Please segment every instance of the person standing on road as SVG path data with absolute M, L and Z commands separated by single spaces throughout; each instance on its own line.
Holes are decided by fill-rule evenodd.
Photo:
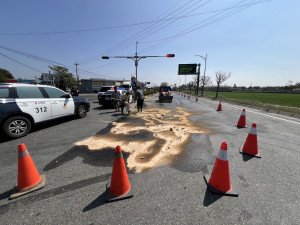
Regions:
M 125 108 L 128 113 L 129 116 L 131 114 L 130 99 L 130 92 L 128 91 L 122 98 L 122 102 L 121 113 L 123 116 L 124 112 L 123 114 L 124 106 Z
M 142 112 L 144 100 L 144 95 L 142 89 L 141 91 L 139 86 L 138 85 L 137 90 L 135 94 L 135 96 L 137 100 L 137 108 L 139 113 L 139 110 L 141 110 Z
M 136 87 L 133 87 L 132 90 L 132 95 L 133 101 L 135 104 L 136 98 L 135 96 L 136 92 Z
M 112 98 L 114 107 L 116 112 L 119 111 L 120 103 L 120 99 L 121 101 L 120 96 L 121 98 L 120 93 L 118 90 L 118 86 L 115 86 L 114 88 L 114 92 L 112 94 Z

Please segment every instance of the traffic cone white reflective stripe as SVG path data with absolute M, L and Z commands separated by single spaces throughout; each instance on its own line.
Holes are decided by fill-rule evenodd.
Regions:
M 224 150 L 220 149 L 218 154 L 217 158 L 223 161 L 228 161 L 228 154 L 227 150 Z
M 28 150 L 26 150 L 24 151 L 18 152 L 18 158 L 23 158 L 29 155 L 29 154 Z
M 256 135 L 257 135 L 257 131 L 256 127 L 254 127 L 252 126 L 250 130 L 249 134 Z

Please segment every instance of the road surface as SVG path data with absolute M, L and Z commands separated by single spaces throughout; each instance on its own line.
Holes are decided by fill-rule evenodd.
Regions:
M 0 183 L 0 210 L 1 224 L 124 224 L 299 224 L 300 170 L 299 164 L 300 158 L 300 120 L 293 118 L 272 114 L 255 109 L 245 108 L 248 128 L 238 130 L 235 126 L 244 107 L 223 103 L 221 112 L 216 111 L 218 102 L 200 98 L 197 104 L 192 96 L 190 100 L 174 93 L 173 103 L 157 103 L 158 94 L 145 100 L 146 107 L 142 113 L 124 117 L 110 109 L 104 110 L 97 105 L 97 95 L 86 95 L 91 103 L 91 111 L 85 119 L 65 119 L 37 126 L 34 132 L 18 140 L 7 140 L 1 137 L 0 148 Z M 46 185 L 43 189 L 13 200 L 8 200 L 11 190 L 17 181 L 17 144 L 24 142 L 40 173 L 46 175 Z M 128 174 L 134 196 L 125 200 L 106 204 L 104 200 L 105 186 L 110 180 L 114 155 L 114 148 L 116 144 L 121 144 L 128 169 Z M 203 174 L 210 174 L 221 145 L 225 140 L 228 144 L 231 185 L 239 194 L 238 198 L 211 194 L 208 189 L 203 178 Z M 257 123 L 258 147 L 261 159 L 241 155 L 238 150 L 244 144 L 252 123 Z

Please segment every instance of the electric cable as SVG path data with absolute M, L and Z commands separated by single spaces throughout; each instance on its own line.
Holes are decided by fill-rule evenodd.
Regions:
M 23 63 L 8 56 L 0 52 L 0 56 L 1 55 L 6 58 L 10 59 L 10 60 L 15 62 L 21 65 L 37 72 L 43 73 L 43 72 L 37 69 Z

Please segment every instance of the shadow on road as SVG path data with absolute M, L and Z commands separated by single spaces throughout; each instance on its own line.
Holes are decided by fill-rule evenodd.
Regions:
M 86 212 L 93 209 L 103 205 L 106 204 L 105 200 L 105 196 L 106 192 L 105 190 L 102 194 L 93 201 L 87 206 L 83 209 L 83 212 Z
M 39 123 L 33 126 L 31 131 L 29 132 L 32 133 L 48 128 L 52 127 L 69 122 L 73 120 L 75 120 L 78 118 L 75 116 L 68 116 L 60 118 L 45 122 L 41 123 Z M 0 134 L 0 143 L 3 143 L 12 140 L 16 140 L 8 137 L 1 131 Z
M 0 215 L 10 210 L 16 210 L 16 209 L 35 202 L 41 201 L 45 199 L 54 197 L 58 195 L 78 189 L 94 184 L 99 183 L 106 181 L 111 177 L 111 173 L 107 174 L 106 174 L 99 176 L 93 177 L 79 181 L 78 181 L 50 190 L 33 195 L 31 195 L 27 197 L 14 200 L 10 200 L 13 202 L 7 204 L 1 205 L 0 206 Z M 8 195 L 10 191 L 1 194 L 2 198 Z
M 12 140 L 14 140 L 8 137 L 2 132 L 0 132 L 0 143 L 2 143 Z
M 250 155 L 242 154 L 243 158 L 244 163 L 245 162 L 251 160 L 253 158 L 257 158 L 255 157 Z
M 210 192 L 208 188 L 207 187 L 204 199 L 203 204 L 204 207 L 208 207 L 209 206 L 224 196 L 222 195 L 214 194 Z
M 12 192 L 13 188 L 12 186 L 12 189 L 3 193 L 0 194 L 0 200 L 7 199 L 8 199 Z
M 87 148 L 87 146 L 75 146 L 69 150 L 56 158 L 46 165 L 43 170 L 46 171 L 52 170 L 78 157 L 81 157 L 84 164 L 88 164 L 92 166 L 103 167 L 112 167 L 115 154 L 115 149 L 111 148 L 107 148 L 103 149 L 100 151 L 92 151 Z M 129 154 L 125 152 L 123 152 L 124 162 L 128 158 Z

